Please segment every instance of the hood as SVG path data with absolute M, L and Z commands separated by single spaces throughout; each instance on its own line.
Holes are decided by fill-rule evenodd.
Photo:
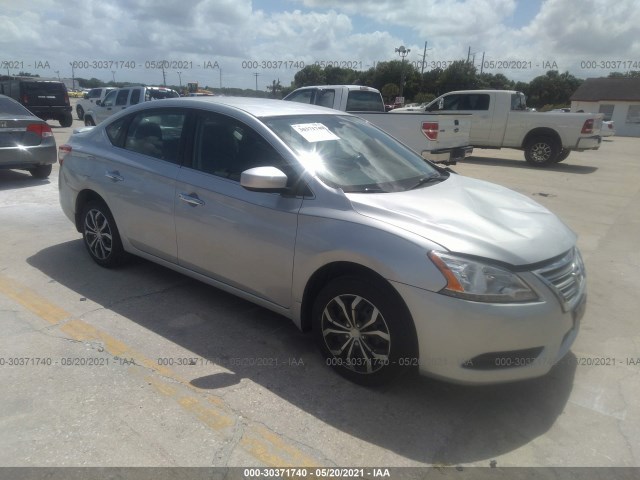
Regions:
M 576 235 L 554 214 L 538 203 L 523 195 L 495 184 L 453 174 L 443 182 L 404 192 L 377 194 L 367 194 L 351 193 L 347 194 L 355 211 L 362 215 L 381 221 L 416 234 L 434 242 L 453 252 L 469 254 L 508 263 L 512 265 L 526 265 L 546 260 L 565 252 L 575 245 Z

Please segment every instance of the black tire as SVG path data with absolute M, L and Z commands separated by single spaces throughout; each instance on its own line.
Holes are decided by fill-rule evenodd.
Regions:
M 52 166 L 53 165 L 50 164 L 46 165 L 39 165 L 33 168 L 29 169 L 30 174 L 35 178 L 41 179 L 45 179 L 48 178 L 52 171 Z
M 95 122 L 91 116 L 85 116 L 84 119 L 85 126 L 94 126 L 96 125 Z
M 116 223 L 108 207 L 101 201 L 90 201 L 83 207 L 81 215 L 81 229 L 85 245 L 92 259 L 99 265 L 103 267 L 110 268 L 116 267 L 122 264 L 126 258 L 126 253 L 123 248 Z
M 73 118 L 71 113 L 68 113 L 61 117 L 59 121 L 61 126 L 61 127 L 65 128 L 70 127 L 73 123 Z
M 326 363 L 342 376 L 360 385 L 375 386 L 389 382 L 412 370 L 416 370 L 418 353 L 417 339 L 412 318 L 405 304 L 396 291 L 391 291 L 392 287 L 380 280 L 350 276 L 335 278 L 323 288 L 315 300 L 312 315 L 314 337 L 325 359 Z
M 528 141 L 525 147 L 525 158 L 528 163 L 532 165 L 542 167 L 555 163 L 557 157 L 561 149 L 555 139 L 549 136 L 538 136 L 540 137 L 535 137 Z
M 556 163 L 562 162 L 563 161 L 570 155 L 571 151 L 571 150 L 563 148 L 557 156 L 555 160 Z
M 81 105 L 77 105 L 76 110 L 77 116 L 79 120 L 83 120 L 84 118 L 84 111 Z

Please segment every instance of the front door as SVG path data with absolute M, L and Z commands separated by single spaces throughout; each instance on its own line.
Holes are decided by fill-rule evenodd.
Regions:
M 288 172 L 284 160 L 266 140 L 245 124 L 223 114 L 203 112 L 198 114 L 194 134 L 194 142 L 191 163 L 180 170 L 176 187 L 175 221 L 180 265 L 284 307 L 291 306 L 291 287 L 298 212 L 303 199 L 275 193 L 254 192 L 244 189 L 239 183 L 241 171 L 258 166 L 274 166 Z

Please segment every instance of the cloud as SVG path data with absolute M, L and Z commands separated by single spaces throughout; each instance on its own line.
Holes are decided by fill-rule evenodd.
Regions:
M 512 59 L 532 63 L 535 69 L 493 71 L 511 78 L 528 80 L 543 73 L 542 61 L 555 61 L 560 70 L 568 70 L 580 77 L 605 75 L 609 72 L 580 69 L 580 59 L 640 60 L 640 11 L 635 0 L 618 0 L 614 2 L 583 0 L 577 9 L 575 2 L 568 0 L 544 0 L 538 12 L 528 19 L 518 18 L 517 27 L 513 21 L 515 16 L 536 8 L 526 3 L 528 10 L 514 0 L 389 0 L 366 2 L 359 0 L 288 0 L 279 8 L 250 0 L 92 0 L 65 0 L 64 10 L 56 0 L 30 0 L 28 10 L 15 1 L 0 0 L 0 61 L 23 61 L 25 65 L 33 65 L 35 61 L 49 61 L 52 71 L 31 71 L 45 76 L 59 70 L 70 76 L 69 62 L 79 60 L 135 60 L 137 68 L 116 70 L 116 79 L 148 83 L 158 82 L 162 75 L 145 67 L 147 61 L 166 59 L 193 62 L 193 67 L 187 74 L 191 80 L 218 84 L 220 71 L 203 71 L 204 61 L 218 62 L 223 71 L 224 84 L 248 88 L 254 85 L 253 73 L 259 71 L 264 82 L 279 78 L 285 84 L 292 79 L 299 66 L 317 61 L 332 61 L 365 69 L 377 62 L 397 59 L 394 49 L 402 44 L 411 49 L 408 61 L 420 62 L 424 51 L 424 41 L 428 40 L 427 61 L 451 61 L 466 58 L 470 46 L 479 67 L 483 51 L 488 61 Z M 113 68 L 75 70 L 76 75 L 111 80 Z M 262 61 L 288 61 L 294 64 L 283 69 L 262 68 Z M 261 62 L 257 70 L 247 64 L 248 60 Z M 169 81 L 177 81 L 176 72 L 169 72 Z

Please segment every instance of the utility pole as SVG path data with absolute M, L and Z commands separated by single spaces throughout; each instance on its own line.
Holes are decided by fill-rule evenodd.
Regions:
M 467 63 L 469 63 L 471 54 L 471 48 L 469 45 L 468 52 Z
M 258 76 L 261 74 L 257 72 L 253 73 L 253 74 L 255 77 L 255 91 L 258 91 Z
M 427 41 L 425 41 L 424 51 L 423 55 L 421 73 L 421 79 L 424 73 L 424 69 L 426 57 L 427 45 Z
M 480 72 L 481 76 L 483 72 L 484 60 L 485 56 L 485 52 L 483 52 Z
M 166 86 L 166 73 L 164 67 L 164 61 L 162 64 L 163 86 Z

